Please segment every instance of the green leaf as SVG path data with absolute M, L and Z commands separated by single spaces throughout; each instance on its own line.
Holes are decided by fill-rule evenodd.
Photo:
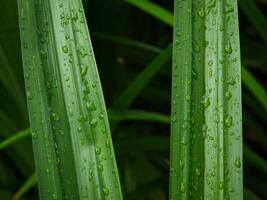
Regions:
M 140 93 L 149 82 L 162 67 L 166 64 L 167 64 L 171 57 L 172 45 L 171 43 L 170 45 L 163 50 L 146 68 L 140 73 L 122 93 L 116 100 L 114 104 L 114 107 L 118 107 L 124 109 L 130 106 L 136 99 Z
M 22 199 L 20 198 L 36 185 L 37 180 L 36 179 L 36 175 L 35 173 L 31 175 L 26 181 L 19 189 L 15 194 L 13 197 L 13 200 L 17 200 Z
M 24 138 L 30 134 L 30 129 L 26 129 L 26 130 L 21 131 L 13 135 L 0 143 L 0 151 L 11 144 L 12 144 L 17 141 L 23 138 Z
M 168 11 L 167 11 L 156 4 L 146 0 L 125 0 L 126 2 L 135 6 L 140 9 L 144 10 L 150 14 L 151 15 L 157 18 L 167 24 L 171 26 L 172 26 L 173 22 L 173 15 Z
M 267 94 L 264 87 L 260 84 L 257 80 L 248 70 L 243 67 L 242 70 L 242 77 L 244 85 L 248 88 L 248 89 L 254 96 L 263 107 L 267 110 L 267 103 L 266 98 L 267 100 Z
M 81 0 L 54 1 L 50 0 L 18 0 L 20 21 L 20 30 L 22 47 L 24 72 L 32 135 L 40 199 L 83 199 L 122 199 L 119 180 L 106 110 L 99 77 Z
M 166 115 L 159 113 L 151 112 L 140 110 L 119 110 L 109 109 L 108 112 L 109 120 L 112 121 L 124 121 L 128 120 L 131 121 L 136 120 L 141 121 L 160 122 L 160 123 L 169 124 L 170 120 L 170 117 Z M 16 133 L 11 136 L 0 142 L 0 151 L 5 148 L 24 138 L 29 136 L 31 134 L 31 130 L 29 128 L 24 130 L 23 130 Z
M 172 85 L 172 112 L 171 135 L 171 156 L 170 199 L 243 199 L 242 132 L 241 91 L 241 72 L 237 5 L 237 1 L 233 0 L 219 1 L 197 1 L 189 0 L 187 1 L 175 1 L 174 16 L 173 78 Z
M 257 31 L 258 31 L 265 42 L 267 43 L 267 19 L 263 12 L 259 9 L 257 5 L 255 0 L 239 0 L 238 2 L 242 10 L 251 22 L 255 27 Z

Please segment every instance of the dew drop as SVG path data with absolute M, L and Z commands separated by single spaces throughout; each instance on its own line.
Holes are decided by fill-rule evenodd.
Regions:
M 101 154 L 101 147 L 97 146 L 95 149 L 96 154 Z
M 104 186 L 103 191 L 104 195 L 107 196 L 109 195 L 109 189 L 105 187 Z
M 180 193 L 184 193 L 186 189 L 184 184 L 182 182 L 180 185 L 180 190 L 179 188 Z
M 240 156 L 236 156 L 235 165 L 236 168 L 240 168 L 241 166 L 241 161 Z
M 88 111 L 92 111 L 96 109 L 96 106 L 94 102 L 87 102 L 86 107 Z
M 92 127 L 96 127 L 98 122 L 96 119 L 92 119 L 90 123 L 90 124 Z
M 69 53 L 67 52 L 69 51 L 67 45 L 65 45 L 62 47 L 62 51 L 65 53 Z
M 228 129 L 229 128 L 232 126 L 232 116 L 229 115 L 225 118 L 224 123 L 225 121 L 225 125 Z
M 59 121 L 60 119 L 58 114 L 56 113 L 52 113 L 52 119 L 55 121 Z

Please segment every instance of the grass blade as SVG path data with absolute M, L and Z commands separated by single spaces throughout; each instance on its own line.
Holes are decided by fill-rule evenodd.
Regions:
M 157 56 L 131 83 L 117 99 L 114 104 L 114 107 L 119 107 L 123 109 L 124 109 L 130 106 L 134 101 L 147 84 L 158 71 L 162 67 L 171 59 L 172 44 L 171 44 Z
M 108 120 L 100 82 L 82 5 L 80 0 L 55 1 L 49 0 L 33 0 L 25 1 L 19 0 L 20 28 L 24 70 L 34 151 L 40 199 L 114 199 L 118 200 L 122 198 Z
M 239 4 L 242 10 L 251 22 L 255 27 L 260 34 L 264 41 L 267 43 L 267 20 L 265 16 L 259 8 L 258 8 L 255 0 L 238 0 Z
M 173 18 L 172 14 L 171 14 L 167 11 L 156 4 L 146 0 L 124 0 L 128 3 L 140 9 L 144 10 L 150 14 L 151 15 L 159 19 L 165 23 L 171 26 L 172 26 L 173 22 Z
M 140 110 L 114 110 L 108 109 L 108 114 L 110 121 L 127 121 L 127 120 L 131 121 L 135 120 L 142 121 L 159 122 L 160 123 L 169 124 L 170 120 L 170 117 L 166 115 L 159 113 L 151 112 Z M 6 139 L 0 142 L 0 151 L 5 148 L 26 137 L 30 136 L 31 132 L 29 128 L 14 134 Z
M 243 82 L 244 84 L 247 88 L 253 95 L 264 108 L 265 109 L 267 110 L 267 103 L 266 98 L 267 100 L 267 94 L 264 87 L 259 83 L 256 79 L 247 69 L 243 67 L 242 70 L 242 74 Z
M 237 1 L 196 1 L 191 0 L 187 1 L 175 1 L 174 32 L 172 97 L 171 160 L 170 193 L 170 199 L 243 199 L 242 160 L 242 140 L 241 85 L 240 53 L 238 29 Z
M 24 130 L 13 135 L 7 139 L 0 143 L 0 151 L 11 144 L 12 144 L 17 141 L 24 138 L 30 134 L 30 129 L 25 129 L 27 130 Z
M 12 200 L 17 200 L 21 199 L 24 194 L 25 194 L 36 185 L 37 181 L 36 175 L 34 172 L 34 174 L 30 176 L 17 192 L 14 194 L 16 195 L 14 195 Z

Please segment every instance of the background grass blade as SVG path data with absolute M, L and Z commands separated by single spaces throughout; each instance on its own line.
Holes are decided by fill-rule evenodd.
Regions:
M 5 140 L 1 142 L 0 143 L 0 151 L 9 145 L 12 144 L 17 141 L 29 135 L 30 133 L 30 129 L 25 129 L 27 130 L 24 130 L 13 135 Z
M 267 103 L 266 98 L 267 100 L 267 94 L 264 88 L 255 78 L 248 70 L 243 67 L 242 69 L 242 73 L 243 81 L 244 84 L 248 89 L 255 97 L 262 106 L 267 110 Z
M 238 0 L 239 4 L 242 10 L 251 22 L 255 27 L 265 42 L 267 43 L 267 19 L 262 12 L 258 7 L 255 0 Z
M 170 59 L 171 58 L 172 44 L 170 44 L 164 51 L 160 53 L 160 55 L 156 58 L 136 77 L 134 81 L 131 82 L 131 83 L 116 100 L 114 104 L 114 107 L 126 108 L 132 104 L 133 102 L 144 88 L 146 85 L 161 67 L 163 67 Z
M 24 194 L 25 194 L 36 185 L 37 182 L 36 178 L 37 179 L 36 175 L 35 173 L 31 175 L 21 187 L 15 194 L 16 195 L 14 195 L 12 200 L 18 200 L 22 198 Z
M 171 165 L 170 188 L 170 199 L 243 199 L 242 161 L 241 84 L 240 54 L 238 28 L 237 1 L 189 1 L 176 1 L 174 15 L 174 36 L 173 59 L 172 108 Z
M 125 0 L 126 2 L 131 4 L 139 8 L 140 9 L 144 10 L 150 14 L 150 15 L 154 16 L 167 24 L 171 26 L 172 26 L 173 22 L 173 15 L 171 14 L 167 11 L 156 4 L 152 2 L 145 0 Z
M 34 151 L 40 199 L 118 199 L 122 198 L 107 115 L 96 64 L 81 2 L 80 0 L 70 1 L 38 1 L 34 0 L 26 1 L 19 0 L 20 27 L 24 70 Z

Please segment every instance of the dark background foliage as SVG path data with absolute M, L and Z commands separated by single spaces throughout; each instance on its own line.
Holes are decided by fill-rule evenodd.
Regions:
M 117 102 L 120 95 L 137 76 L 158 54 L 172 42 L 172 29 L 157 19 L 121 0 L 83 0 L 103 88 L 106 102 L 108 108 L 126 109 Z M 139 120 L 137 121 L 127 121 L 117 124 L 111 123 L 113 137 L 123 191 L 126 199 L 168 199 L 169 151 L 169 125 Z M 19 131 L 29 127 L 25 97 L 21 59 L 16 0 L 0 1 L 0 137 L 0 142 Z M 243 119 L 245 152 L 244 157 L 244 176 L 245 198 L 252 199 L 251 195 L 256 195 L 262 199 L 267 199 L 267 166 L 266 162 L 267 156 L 266 109 L 244 85 L 243 90 Z M 267 0 L 239 0 L 240 10 L 239 14 L 242 58 L 242 63 L 257 79 L 264 88 L 266 84 L 267 60 Z M 31 141 L 28 137 L 18 141 L 0 152 L 0 200 L 10 199 L 25 182 L 34 171 Z M 168 61 L 147 85 L 129 108 L 134 109 L 157 112 L 168 116 L 170 112 L 171 86 L 171 60 Z M 173 6 L 173 0 L 152 0 L 172 12 Z M 24 199 L 38 199 L 37 188 L 33 187 L 24 195 Z M 258 89 L 254 86 L 253 91 Z

